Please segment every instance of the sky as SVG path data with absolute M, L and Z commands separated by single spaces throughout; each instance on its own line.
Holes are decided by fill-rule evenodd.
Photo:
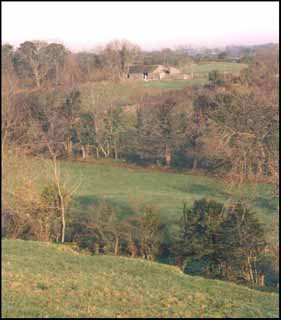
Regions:
M 279 2 L 275 1 L 253 2 L 145 2 L 61 2 L 57 1 L 17 2 L 2 1 L 2 43 L 10 43 L 16 46 L 27 40 L 40 40 L 53 41 L 62 43 L 72 50 L 92 49 L 115 39 L 126 39 L 138 44 L 145 50 L 158 49 L 166 47 L 172 48 L 179 45 L 215 47 L 230 45 L 260 44 L 279 41 Z

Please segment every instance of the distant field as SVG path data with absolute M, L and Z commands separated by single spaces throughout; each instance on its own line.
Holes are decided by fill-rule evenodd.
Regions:
M 276 293 L 261 292 L 231 283 L 189 276 L 182 273 L 175 267 L 139 259 L 99 255 L 93 256 L 83 256 L 76 253 L 67 245 L 46 244 L 38 242 L 18 240 L 2 240 L 2 318 L 59 318 L 68 318 L 87 317 L 96 318 L 139 317 L 172 318 L 176 317 L 197 318 L 278 318 L 278 297 Z
M 84 109 L 92 109 L 96 104 L 105 105 L 112 103 L 115 105 L 123 106 L 135 104 L 139 99 L 145 95 L 155 95 L 168 90 L 179 90 L 189 86 L 200 86 L 207 83 L 207 79 L 196 79 L 192 80 L 158 80 L 144 81 L 140 80 L 134 81 L 125 81 L 120 83 L 106 82 L 88 84 L 81 86 L 83 106 Z
M 185 72 L 190 72 L 192 71 L 196 73 L 203 73 L 201 74 L 207 73 L 211 71 L 216 70 L 220 72 L 234 72 L 234 73 L 238 72 L 247 67 L 247 64 L 238 63 L 224 62 L 213 62 L 211 63 L 194 64 L 184 67 L 183 70 Z
M 189 205 L 193 204 L 194 200 L 206 197 L 225 202 L 229 200 L 231 196 L 238 197 L 237 190 L 215 179 L 206 177 L 177 173 L 162 172 L 148 169 L 122 167 L 116 163 L 98 163 L 69 162 L 65 161 L 61 163 L 63 172 L 67 172 L 69 176 L 74 182 L 80 179 L 82 183 L 77 194 L 77 206 L 76 210 L 80 212 L 88 212 L 93 204 L 103 199 L 119 207 L 121 215 L 125 215 L 130 214 L 130 203 L 137 201 L 152 204 L 158 207 L 163 217 L 168 220 L 173 220 L 181 215 L 182 201 L 186 200 Z M 244 197 L 248 200 L 250 205 L 256 210 L 263 221 L 269 223 L 277 205 L 277 200 L 273 200 L 271 195 L 272 189 L 271 185 L 260 184 L 256 186 L 245 186 L 242 191 Z M 38 174 L 38 183 L 41 184 L 45 177 L 41 161 L 32 161 L 30 159 L 23 162 L 24 168 L 18 172 L 14 172 L 15 176 L 10 178 L 9 186 L 13 188 L 14 183 L 19 183 L 21 175 Z
M 118 83 L 110 82 L 109 81 L 94 83 L 85 84 L 80 87 L 82 94 L 82 108 L 85 110 L 92 110 L 95 108 L 100 108 L 111 105 L 116 106 L 123 106 L 132 105 L 136 103 L 139 99 L 145 95 L 155 95 L 161 93 L 164 88 L 151 86 L 146 86 L 144 81 L 138 80 L 136 81 L 126 81 Z M 174 89 L 172 85 L 169 89 Z
M 202 78 L 191 80 L 162 80 L 158 81 L 158 80 L 153 81 L 143 82 L 144 87 L 151 88 L 157 88 L 165 90 L 179 90 L 184 88 L 188 86 L 200 86 L 204 85 L 208 83 L 207 78 L 207 74 L 211 71 L 216 70 L 220 72 L 225 72 L 236 73 L 247 67 L 246 64 L 226 62 L 213 62 L 211 63 L 197 64 L 193 64 L 182 68 L 182 71 L 188 73 L 192 72 L 199 74 Z
M 145 82 L 143 83 L 144 87 L 155 88 L 172 90 L 171 89 L 175 90 L 179 90 L 189 86 L 201 86 L 208 83 L 206 79 L 195 79 L 193 80 L 156 80 Z

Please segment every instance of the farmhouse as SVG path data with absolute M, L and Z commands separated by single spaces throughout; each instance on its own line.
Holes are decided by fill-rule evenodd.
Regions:
M 160 80 L 164 79 L 167 80 L 171 79 L 178 80 L 187 79 L 191 79 L 193 78 L 193 74 L 185 74 L 183 73 L 178 69 L 172 66 L 156 65 L 135 65 L 130 68 L 131 79 L 143 79 L 144 81 L 151 80 Z
M 160 80 L 166 78 L 166 79 L 169 78 L 171 79 L 175 77 L 175 76 L 179 76 L 181 73 L 181 71 L 174 67 L 168 66 L 158 65 L 155 70 L 151 73 L 151 78 L 154 79 L 158 79 Z

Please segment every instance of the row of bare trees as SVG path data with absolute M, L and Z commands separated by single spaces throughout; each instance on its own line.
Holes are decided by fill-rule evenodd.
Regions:
M 104 254 L 125 255 L 133 257 L 141 257 L 150 260 L 154 260 L 158 254 L 161 241 L 161 233 L 163 226 L 160 220 L 159 211 L 151 206 L 145 206 L 137 208 L 133 215 L 126 217 L 119 216 L 121 213 L 113 206 L 106 202 L 102 202 L 95 205 L 89 213 L 85 216 L 75 215 L 72 220 L 69 227 L 70 233 L 70 237 L 74 242 L 78 243 L 81 248 L 85 248 L 96 254 Z
M 3 96 L 2 123 L 2 149 L 7 143 L 16 145 L 32 155 L 49 153 L 44 140 L 46 136 L 59 157 L 68 157 L 81 156 L 85 161 L 88 157 L 117 159 L 122 158 L 142 164 L 161 164 L 167 167 L 174 167 L 221 172 L 222 174 L 229 173 L 242 183 L 247 180 L 278 180 L 278 141 L 279 137 L 278 104 L 270 103 L 265 104 L 252 88 L 246 90 L 236 85 L 229 85 L 228 87 L 213 89 L 206 88 L 164 93 L 158 96 L 148 96 L 142 99 L 133 113 L 125 112 L 123 106 L 116 106 L 113 101 L 106 105 L 95 101 L 91 102 L 92 107 L 88 112 L 82 109 L 83 100 L 93 100 L 85 97 L 78 89 L 61 91 L 49 90 L 15 94 L 11 90 Z
M 1 51 L 2 59 L 2 67 L 3 71 L 16 79 L 20 89 L 33 88 L 67 86 L 94 80 L 120 80 L 126 77 L 132 64 L 139 60 L 141 51 L 137 45 L 125 40 L 116 40 L 109 43 L 103 48 L 94 53 L 88 52 L 73 53 L 60 43 L 49 43 L 42 41 L 26 41 L 22 43 L 15 49 L 12 45 L 6 44 L 2 45 Z

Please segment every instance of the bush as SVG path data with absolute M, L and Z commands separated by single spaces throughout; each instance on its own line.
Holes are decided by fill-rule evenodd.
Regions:
M 267 244 L 265 240 L 265 232 L 263 226 L 256 217 L 254 212 L 250 211 L 245 205 L 240 202 L 234 203 L 226 208 L 224 204 L 211 200 L 203 199 L 194 202 L 193 208 L 187 208 L 185 203 L 183 210 L 183 215 L 179 223 L 180 229 L 180 233 L 174 247 L 174 252 L 178 264 L 186 273 L 206 275 L 211 277 L 231 280 L 242 281 L 261 286 L 277 283 L 272 266 L 273 262 L 271 258 L 265 255 Z

